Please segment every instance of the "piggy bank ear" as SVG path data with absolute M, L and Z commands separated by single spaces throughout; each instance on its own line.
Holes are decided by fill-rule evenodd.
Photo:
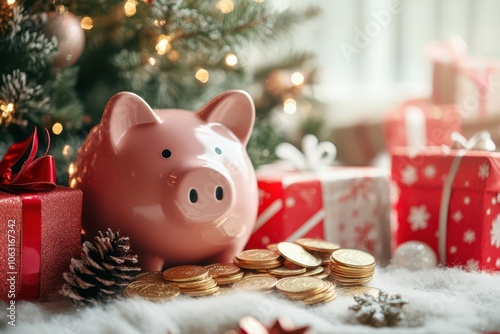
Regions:
M 116 152 L 119 150 L 119 143 L 129 128 L 142 124 L 160 122 L 159 118 L 144 100 L 137 95 L 129 92 L 121 92 L 116 94 L 108 101 L 101 121 L 101 125 L 104 129 L 108 129 L 110 141 L 113 148 Z
M 253 101 L 249 94 L 243 91 L 238 91 L 234 90 L 225 92 L 216 97 L 198 111 L 197 116 L 208 122 L 217 122 L 226 126 L 237 136 L 244 146 L 247 144 L 251 134 L 255 120 L 255 109 Z

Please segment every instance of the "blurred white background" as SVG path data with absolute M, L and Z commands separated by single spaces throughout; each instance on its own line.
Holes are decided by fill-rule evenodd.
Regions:
M 344 126 L 363 119 L 377 120 L 394 104 L 406 98 L 429 96 L 431 88 L 431 62 L 423 55 L 426 44 L 434 40 L 445 40 L 454 35 L 461 36 L 466 42 L 472 56 L 500 56 L 500 1 L 496 0 L 313 0 L 304 1 L 281 0 L 270 0 L 279 8 L 289 7 L 296 8 L 312 5 L 320 7 L 322 12 L 321 16 L 304 25 L 294 33 L 294 46 L 315 52 L 320 84 L 316 92 L 331 105 L 328 116 L 334 126 Z

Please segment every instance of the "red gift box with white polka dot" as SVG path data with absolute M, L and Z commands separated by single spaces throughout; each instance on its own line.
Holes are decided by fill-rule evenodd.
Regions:
M 395 149 L 392 159 L 392 177 L 398 187 L 399 197 L 396 203 L 398 226 L 395 235 L 397 245 L 413 240 L 427 243 L 435 252 L 439 260 L 443 262 L 439 255 L 440 238 L 444 238 L 445 264 L 449 266 L 462 266 L 472 270 L 500 270 L 500 152 L 469 151 L 461 158 L 456 175 L 452 183 L 447 212 L 444 236 L 439 234 L 439 219 L 445 180 L 459 151 L 455 150 L 444 150 L 438 147 L 428 147 L 411 158 L 406 149 Z
M 247 249 L 264 248 L 269 244 L 284 241 L 293 241 L 301 237 L 319 238 L 338 243 L 343 247 L 360 249 L 372 253 L 381 263 L 390 259 L 391 241 L 389 219 L 389 174 L 379 169 L 370 167 L 333 167 L 327 170 L 315 172 L 306 171 L 294 172 L 270 169 L 263 173 L 257 173 L 260 199 L 256 228 L 247 245 Z

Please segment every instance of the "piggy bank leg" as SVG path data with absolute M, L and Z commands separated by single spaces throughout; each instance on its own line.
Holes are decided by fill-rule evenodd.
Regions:
M 141 269 L 146 272 L 153 271 L 162 271 L 164 263 L 163 259 L 159 257 L 149 256 L 140 256 L 139 254 L 139 258 L 141 265 Z

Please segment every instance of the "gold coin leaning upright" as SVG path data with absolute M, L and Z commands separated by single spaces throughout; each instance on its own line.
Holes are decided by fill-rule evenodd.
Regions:
M 311 292 L 316 290 L 323 285 L 323 280 L 314 277 L 306 276 L 300 276 L 298 277 L 292 277 L 284 278 L 279 281 L 276 286 L 279 291 L 286 294 L 298 294 Z
M 135 281 L 131 283 L 125 288 L 124 293 L 126 296 L 131 297 L 138 296 L 150 300 L 155 301 L 168 300 L 177 297 L 180 293 L 180 289 L 170 284 L 162 282 L 152 282 L 144 280 L 140 281 Z
M 231 263 L 217 263 L 215 264 L 211 264 L 204 267 L 208 269 L 209 273 L 213 278 L 226 277 L 236 274 L 240 272 L 240 268 L 237 266 Z
M 168 269 L 163 272 L 163 279 L 174 282 L 183 282 L 201 280 L 209 275 L 209 270 L 201 266 L 191 265 L 184 265 L 182 266 L 173 267 Z
M 288 242 L 280 242 L 277 246 L 279 253 L 284 257 L 291 262 L 304 267 L 309 268 L 318 266 L 321 264 L 321 260 L 315 257 L 304 249 L 303 247 L 297 244 Z
M 246 250 L 240 253 L 236 256 L 238 260 L 246 262 L 266 262 L 278 260 L 280 254 L 276 251 L 267 249 L 249 249 L 251 250 Z
M 340 248 L 340 245 L 320 239 L 306 238 L 300 238 L 298 239 L 294 242 L 309 250 L 319 252 L 330 252 L 330 253 Z
M 237 282 L 233 284 L 233 288 L 237 289 L 257 291 L 270 290 L 275 286 L 278 281 L 276 278 L 269 276 L 252 276 L 244 278 Z
M 349 267 L 360 267 L 371 266 L 375 264 L 375 258 L 370 254 L 363 251 L 352 249 L 340 249 L 333 252 L 331 256 L 332 260 L 342 264 Z

